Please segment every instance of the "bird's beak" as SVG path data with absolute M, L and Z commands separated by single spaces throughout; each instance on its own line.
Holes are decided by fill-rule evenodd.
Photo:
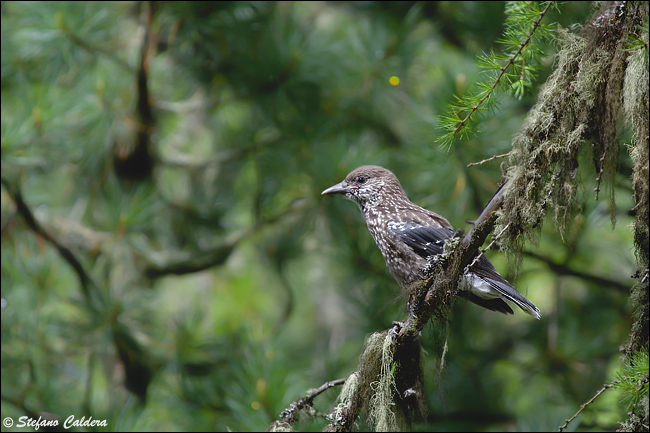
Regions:
M 349 186 L 343 181 L 324 190 L 321 194 L 322 195 L 335 194 L 344 194 L 348 192 L 349 190 Z

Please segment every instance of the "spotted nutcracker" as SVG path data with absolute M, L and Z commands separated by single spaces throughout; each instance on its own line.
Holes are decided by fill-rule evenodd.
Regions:
M 343 181 L 323 191 L 321 195 L 334 194 L 341 194 L 347 199 L 357 203 L 369 229 L 386 262 L 389 271 L 403 289 L 407 290 L 412 284 L 427 277 L 426 273 L 433 257 L 442 253 L 445 240 L 453 236 L 454 231 L 450 223 L 442 216 L 416 205 L 409 200 L 398 179 L 392 172 L 382 167 L 369 165 L 360 167 L 351 172 Z M 481 256 L 465 275 L 458 295 L 482 307 L 506 314 L 515 314 L 506 301 L 513 303 L 535 318 L 540 319 L 540 313 L 537 307 L 520 294 L 510 283 L 501 276 L 485 256 Z

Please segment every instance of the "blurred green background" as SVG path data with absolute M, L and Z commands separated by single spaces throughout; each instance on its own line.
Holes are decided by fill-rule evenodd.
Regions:
M 445 215 L 456 228 L 468 229 L 501 180 L 500 159 L 467 169 L 467 164 L 507 152 L 536 96 L 501 97 L 498 111 L 484 118 L 479 136 L 446 152 L 435 143 L 438 114 L 482 77 L 474 63 L 477 55 L 491 49 L 504 28 L 504 2 L 15 2 L 2 2 L 2 335 L 2 417 L 91 417 L 109 422 L 105 430 L 264 430 L 291 402 L 326 381 L 348 376 L 356 367 L 365 336 L 406 318 L 404 301 L 355 205 L 338 197 L 320 197 L 320 192 L 363 163 L 382 165 L 395 172 L 413 202 Z M 630 328 L 628 292 L 635 267 L 631 229 L 631 164 L 623 145 L 616 182 L 617 224 L 612 228 L 606 197 L 595 202 L 596 173 L 587 157 L 577 174 L 583 180 L 582 213 L 562 240 L 549 219 L 519 269 L 496 250 L 486 255 L 543 313 L 539 322 L 517 310 L 514 316 L 504 316 L 458 300 L 450 321 L 446 365 L 440 374 L 438 354 L 445 335 L 436 324 L 423 334 L 425 384 L 430 413 L 418 430 L 534 431 L 556 429 L 611 378 Z M 569 426 L 569 430 L 613 430 L 626 411 L 611 389 Z M 78 275 L 46 238 L 27 228 L 10 193 L 18 191 L 46 232 L 71 250 L 92 280 L 84 291 Z M 568 2 L 544 19 L 567 28 L 586 22 L 591 3 Z M 316 409 L 329 414 L 340 387 L 316 398 Z M 557 45 L 550 42 L 539 84 L 551 73 Z M 303 418 L 297 429 L 319 431 L 326 421 Z

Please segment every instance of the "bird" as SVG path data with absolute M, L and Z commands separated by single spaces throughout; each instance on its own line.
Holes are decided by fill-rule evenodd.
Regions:
M 427 274 L 435 257 L 443 252 L 445 240 L 454 236 L 454 229 L 447 219 L 432 211 L 423 208 L 411 202 L 396 176 L 388 169 L 374 165 L 364 165 L 351 171 L 343 181 L 324 190 L 321 195 L 339 194 L 358 205 L 369 230 L 384 258 L 389 272 L 406 292 L 413 284 L 428 278 Z M 481 255 L 471 268 L 464 274 L 458 295 L 473 303 L 490 310 L 510 315 L 515 314 L 509 304 L 513 304 L 536 319 L 542 318 L 539 309 L 522 295 L 502 276 L 485 256 Z

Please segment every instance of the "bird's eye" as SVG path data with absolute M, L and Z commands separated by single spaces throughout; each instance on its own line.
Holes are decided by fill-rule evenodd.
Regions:
M 357 182 L 361 184 L 365 183 L 365 182 L 367 178 L 362 176 L 358 176 L 360 177 L 357 177 Z

